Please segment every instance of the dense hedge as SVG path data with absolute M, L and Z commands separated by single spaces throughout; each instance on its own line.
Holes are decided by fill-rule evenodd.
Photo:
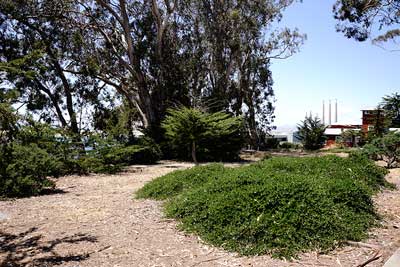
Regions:
M 345 159 L 333 156 L 315 158 L 274 158 L 252 165 L 235 169 L 224 168 L 220 165 L 198 167 L 185 171 L 178 171 L 155 180 L 147 185 L 137 193 L 137 197 L 148 197 L 156 199 L 169 199 L 165 207 L 167 216 L 179 219 L 182 223 L 182 228 L 188 231 L 197 233 L 208 242 L 245 255 L 263 254 L 268 253 L 280 257 L 290 257 L 299 252 L 312 249 L 329 250 L 346 240 L 360 240 L 366 236 L 369 228 L 375 224 L 377 218 L 371 197 L 385 182 L 384 177 L 387 172 L 366 159 L 361 160 Z

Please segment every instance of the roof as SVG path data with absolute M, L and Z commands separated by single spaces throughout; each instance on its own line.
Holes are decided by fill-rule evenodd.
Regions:
M 337 128 L 350 129 L 354 129 L 361 128 L 361 125 L 350 124 L 340 123 L 334 123 L 336 124 L 332 124 L 328 127 L 331 128 Z
M 326 135 L 335 135 L 335 136 L 343 134 L 342 133 L 342 129 L 340 128 L 327 128 L 324 133 Z
M 371 111 L 378 110 L 378 107 L 376 106 L 372 107 L 372 106 L 368 107 L 365 107 L 360 110 L 363 111 Z

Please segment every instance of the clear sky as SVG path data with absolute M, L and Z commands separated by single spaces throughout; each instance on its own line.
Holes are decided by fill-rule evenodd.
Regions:
M 296 27 L 303 33 L 307 34 L 307 39 L 299 53 L 288 59 L 274 61 L 272 67 L 274 82 L 274 89 L 277 101 L 275 114 L 276 118 L 274 125 L 281 129 L 292 128 L 304 118 L 306 114 L 311 111 L 322 118 L 322 100 L 338 99 L 339 122 L 361 124 L 361 108 L 376 106 L 381 101 L 382 97 L 400 91 L 400 52 L 390 52 L 374 45 L 370 41 L 358 42 L 352 39 L 348 39 L 341 33 L 336 32 L 335 28 L 336 22 L 333 17 L 332 8 L 335 0 L 324 0 L 320 1 L 307 0 L 292 6 L 285 12 L 281 26 Z

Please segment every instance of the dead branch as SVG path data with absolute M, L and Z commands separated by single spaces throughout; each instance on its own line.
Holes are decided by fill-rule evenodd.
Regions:
M 380 250 L 379 250 L 375 252 L 373 256 L 366 261 L 356 266 L 359 267 L 363 267 L 374 261 L 375 261 L 381 258 L 382 256 L 382 254 Z

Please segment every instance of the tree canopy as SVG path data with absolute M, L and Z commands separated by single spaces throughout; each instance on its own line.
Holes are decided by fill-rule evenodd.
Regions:
M 198 147 L 205 144 L 210 143 L 209 141 L 213 140 L 217 142 L 228 144 L 226 141 L 240 135 L 242 131 L 242 119 L 239 117 L 235 117 L 223 112 L 210 113 L 202 111 L 198 109 L 182 108 L 180 109 L 169 109 L 166 119 L 163 121 L 162 126 L 165 129 L 167 138 L 177 146 L 185 146 L 190 150 L 193 161 L 197 164 L 198 163 L 197 154 Z M 232 148 L 227 145 L 220 148 L 227 153 L 229 153 Z M 236 142 L 239 146 L 236 146 L 232 149 L 240 149 L 240 147 L 240 142 Z
M 349 38 L 353 38 L 359 41 L 364 41 L 371 37 L 375 43 L 383 43 L 392 41 L 397 45 L 397 40 L 400 35 L 400 30 L 399 26 L 400 20 L 400 5 L 399 1 L 385 0 L 337 0 L 333 10 L 335 17 L 339 22 L 337 29 L 342 32 Z
M 304 121 L 298 124 L 298 134 L 303 145 L 305 149 L 310 150 L 316 150 L 322 148 L 325 141 L 326 140 L 324 134 L 326 128 L 318 117 L 312 117 L 311 115 L 305 117 Z
M 266 132 L 273 121 L 274 103 L 273 81 L 270 66 L 273 60 L 286 58 L 297 52 L 305 37 L 296 30 L 278 26 L 284 12 L 296 0 L 250 1 L 225 1 L 209 0 L 201 1 L 181 0 L 167 1 L 87 0 L 21 1 L 1 0 L 0 5 L 0 58 L 3 63 L 0 71 L 5 75 L 7 87 L 19 90 L 18 101 L 25 103 L 28 110 L 38 115 L 42 120 L 55 123 L 79 135 L 85 128 L 83 124 L 92 121 L 93 110 L 104 110 L 115 94 L 118 101 L 126 101 L 131 108 L 135 109 L 142 125 L 155 139 L 160 139 L 160 126 L 168 108 L 179 106 L 194 107 L 202 106 L 212 111 L 226 111 L 245 118 L 249 141 L 254 144 L 258 142 L 260 132 Z
M 385 115 L 388 117 L 389 121 L 389 127 L 396 128 L 400 128 L 400 94 L 396 93 L 395 93 L 391 95 L 384 96 L 380 105 L 381 108 L 385 111 Z

